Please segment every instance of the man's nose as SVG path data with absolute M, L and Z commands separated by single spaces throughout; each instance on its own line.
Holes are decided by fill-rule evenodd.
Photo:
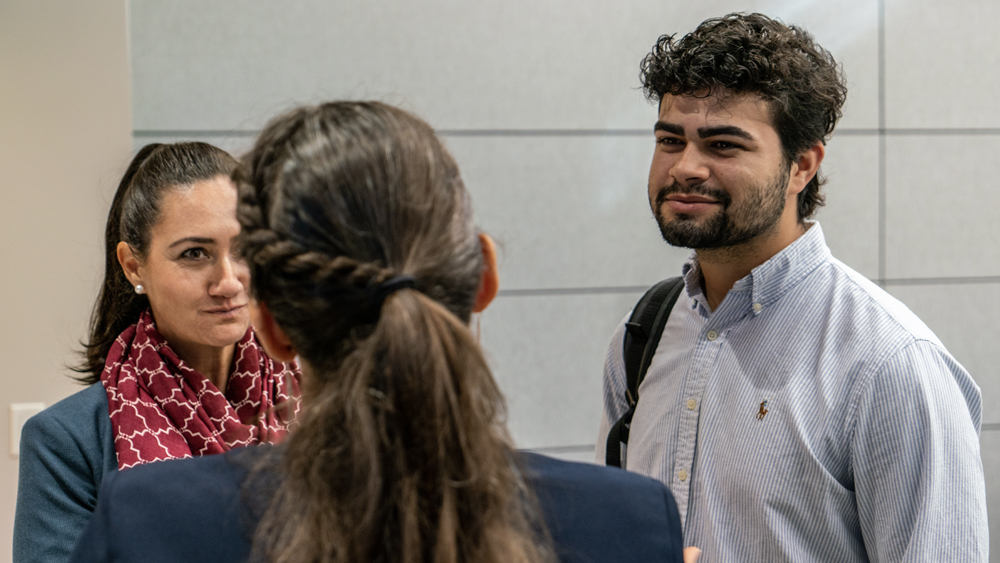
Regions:
M 710 175 L 710 170 L 704 155 L 699 148 L 692 143 L 688 143 L 678 155 L 676 160 L 671 168 L 671 176 L 674 180 L 683 185 L 688 185 L 692 183 L 705 181 Z

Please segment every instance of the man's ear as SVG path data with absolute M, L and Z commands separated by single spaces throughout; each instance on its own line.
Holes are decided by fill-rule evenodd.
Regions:
M 491 237 L 484 233 L 480 233 L 479 237 L 483 258 L 484 265 L 478 290 L 473 308 L 473 312 L 478 313 L 484 311 L 497 294 L 499 286 L 499 280 L 497 270 L 497 266 L 496 249 L 495 244 Z
M 133 286 L 141 284 L 142 280 L 139 274 L 139 262 L 128 243 L 121 241 L 116 248 L 116 254 L 119 262 L 126 277 Z
M 283 362 L 290 362 L 295 359 L 296 351 L 290 340 L 271 315 L 265 303 L 254 300 L 250 301 L 249 307 L 251 319 L 257 337 L 266 352 L 272 359 Z
M 825 155 L 825 148 L 822 142 L 817 142 L 815 145 L 805 150 L 797 159 L 793 161 L 790 171 L 788 196 L 795 195 L 801 192 L 816 174 Z

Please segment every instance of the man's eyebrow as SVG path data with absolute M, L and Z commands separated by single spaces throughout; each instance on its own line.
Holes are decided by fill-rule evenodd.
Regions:
M 733 136 L 742 138 L 751 141 L 755 140 L 751 134 L 741 128 L 734 126 L 713 126 L 711 127 L 702 127 L 697 130 L 699 137 L 703 139 L 716 136 Z
M 185 237 L 174 242 L 167 248 L 173 248 L 173 247 L 187 243 L 204 244 L 206 245 L 213 244 L 216 242 L 214 238 L 198 237 Z
M 664 131 L 675 135 L 682 136 L 684 135 L 684 131 L 682 127 L 676 124 L 662 121 L 657 121 L 654 126 L 654 131 Z

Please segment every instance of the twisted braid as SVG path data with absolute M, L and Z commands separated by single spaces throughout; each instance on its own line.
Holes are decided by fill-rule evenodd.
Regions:
M 462 561 L 541 563 L 553 559 L 533 497 L 514 467 L 502 395 L 468 326 L 483 268 L 483 259 L 466 192 L 455 164 L 426 123 L 385 104 L 345 102 L 295 110 L 269 123 L 245 160 L 246 169 L 233 176 L 239 190 L 240 248 L 251 270 L 253 295 L 264 303 L 304 361 L 304 410 L 280 460 L 283 483 L 270 502 L 253 541 L 256 554 L 269 561 L 384 561 L 456 563 Z M 390 283 L 391 295 L 384 282 L 401 275 L 401 283 Z
M 328 321 L 308 330 L 314 333 L 319 331 L 321 338 L 296 338 L 300 351 L 315 362 L 332 370 L 362 340 L 370 335 L 380 313 L 371 297 L 382 283 L 400 273 L 375 262 L 364 262 L 344 255 L 332 256 L 324 252 L 309 249 L 269 227 L 259 196 L 250 184 L 241 181 L 238 185 L 240 192 L 238 215 L 242 224 L 239 245 L 251 271 L 251 289 L 255 296 L 268 302 L 270 310 L 278 316 L 299 318 L 315 314 Z M 330 342 L 339 342 L 336 353 L 330 353 Z M 296 327 L 289 327 L 289 333 L 295 337 Z

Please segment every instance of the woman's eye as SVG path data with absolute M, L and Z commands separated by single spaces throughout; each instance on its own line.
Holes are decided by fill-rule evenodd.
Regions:
M 207 253 L 204 249 L 200 248 L 190 248 L 181 253 L 180 258 L 188 260 L 198 260 L 203 259 L 208 257 Z

